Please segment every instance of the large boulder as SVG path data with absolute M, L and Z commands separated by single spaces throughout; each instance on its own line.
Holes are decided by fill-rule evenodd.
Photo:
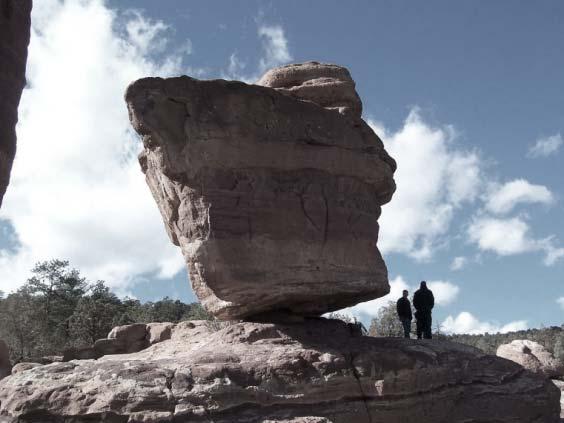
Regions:
M 528 340 L 515 340 L 510 343 L 501 345 L 497 349 L 496 355 L 513 361 L 521 365 L 525 368 L 531 371 L 545 376 L 551 378 L 556 378 L 564 376 L 564 365 L 554 357 L 552 353 L 539 343 Z
M 32 0 L 0 0 L 0 130 L 0 207 L 9 182 L 12 165 L 16 150 L 16 124 L 18 120 L 18 107 L 22 91 L 25 85 L 25 73 L 27 57 L 27 50 L 30 38 L 30 28 L 31 22 L 30 17 L 32 5 Z
M 11 374 L 12 367 L 10 359 L 9 349 L 7 345 L 4 341 L 0 339 L 0 380 L 7 376 Z
M 204 322 L 183 322 L 174 327 L 171 339 L 154 345 L 138 353 L 103 357 L 96 361 L 90 360 L 50 364 L 16 374 L 0 382 L 0 415 L 11 416 L 18 422 L 139 422 L 290 423 L 366 423 L 370 422 L 403 423 L 522 422 L 557 423 L 560 411 L 560 392 L 550 380 L 527 371 L 515 363 L 485 354 L 474 348 L 444 341 L 419 341 L 396 338 L 377 338 L 357 336 L 345 322 L 321 319 L 309 319 L 303 324 L 227 323 L 218 325 Z
M 167 340 L 171 338 L 172 331 L 176 324 L 169 322 L 157 322 L 147 324 L 147 332 L 146 339 L 150 345 Z
M 299 86 L 307 85 L 306 95 L 290 87 L 289 77 L 277 78 L 275 70 L 260 81 L 268 87 L 221 80 L 201 81 L 186 76 L 168 79 L 145 78 L 130 84 L 125 95 L 132 125 L 143 138 L 144 149 L 139 159 L 148 184 L 161 212 L 168 233 L 173 243 L 180 246 L 186 260 L 193 289 L 205 308 L 220 319 L 237 319 L 280 311 L 302 315 L 317 315 L 383 296 L 389 291 L 386 266 L 376 246 L 381 206 L 390 200 L 395 188 L 393 177 L 395 162 L 385 151 L 381 140 L 362 119 L 352 119 L 338 112 L 340 107 L 353 108 L 358 115 L 360 105 L 350 100 L 355 86 L 346 69 L 332 65 L 308 65 L 294 65 L 292 72 L 300 77 Z M 323 98 L 321 86 L 341 88 L 328 92 L 332 100 Z M 338 84 L 343 78 L 346 89 Z
M 564 381 L 555 379 L 552 379 L 553 382 L 560 391 L 561 393 L 560 405 L 561 407 L 561 413 L 560 415 L 561 419 L 564 419 Z

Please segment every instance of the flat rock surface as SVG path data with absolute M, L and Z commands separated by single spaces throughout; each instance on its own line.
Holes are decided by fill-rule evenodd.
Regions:
M 57 422 L 144 422 L 351 423 L 385 422 L 389 423 L 536 422 L 559 422 L 560 392 L 550 380 L 527 371 L 511 361 L 484 354 L 473 348 L 449 342 L 362 337 L 343 322 L 312 318 L 305 323 L 292 325 L 252 323 L 184 322 L 174 328 L 171 339 L 154 345 L 139 353 L 40 366 L 8 377 L 0 382 L 0 413 L 7 421 L 52 423 Z
M 564 365 L 558 360 L 542 345 L 536 342 L 528 340 L 515 340 L 507 344 L 500 345 L 497 350 L 496 355 L 513 361 L 521 365 L 525 368 L 533 372 L 538 373 L 551 378 L 558 378 L 564 376 Z
M 169 79 L 147 78 L 136 81 L 127 88 L 126 99 L 133 126 L 143 138 L 144 149 L 139 158 L 148 184 L 158 205 L 171 240 L 182 248 L 187 264 L 193 289 L 206 309 L 221 319 L 237 319 L 277 310 L 304 315 L 318 315 L 385 295 L 389 290 L 386 266 L 376 246 L 381 205 L 389 201 L 395 189 L 393 177 L 395 163 L 384 150 L 382 142 L 364 121 L 350 119 L 311 101 L 304 101 L 271 88 L 223 80 L 202 81 L 187 77 Z
M 25 84 L 25 73 L 27 57 L 27 50 L 30 38 L 30 27 L 31 23 L 30 16 L 32 5 L 32 0 L 0 0 L 0 130 L 0 207 L 9 182 L 12 165 L 16 150 L 16 124 L 18 120 L 18 107 L 22 91 Z

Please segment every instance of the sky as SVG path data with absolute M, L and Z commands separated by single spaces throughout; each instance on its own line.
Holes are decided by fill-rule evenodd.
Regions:
M 11 292 L 25 283 L 35 262 L 55 258 L 66 259 L 91 281 L 102 279 L 118 294 L 152 301 L 166 296 L 194 302 L 180 250 L 171 244 L 135 157 L 142 146 L 129 124 L 123 94 L 128 84 L 139 77 L 186 75 L 204 79 L 238 79 L 253 84 L 266 69 L 283 64 L 315 60 L 348 67 L 364 105 L 363 117 L 383 140 L 388 152 L 398 161 L 397 190 L 391 202 L 383 208 L 378 244 L 389 268 L 391 295 L 344 310 L 368 323 L 388 301 L 397 299 L 404 288 L 413 292 L 421 280 L 427 280 L 437 299 L 433 320 L 446 332 L 471 333 L 506 331 L 564 323 L 564 75 L 564 1 L 535 2 L 504 0 L 495 2 L 407 1 L 290 1 L 76 0 L 37 0 L 34 5 L 26 87 L 20 104 L 17 153 L 10 184 L 0 214 L 0 291 Z

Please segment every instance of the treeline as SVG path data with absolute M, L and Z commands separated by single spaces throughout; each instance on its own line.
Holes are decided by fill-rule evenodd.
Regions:
M 68 261 L 52 260 L 37 264 L 32 270 L 32 277 L 18 290 L 5 296 L 0 291 L 0 336 L 9 346 L 13 362 L 30 361 L 39 361 L 42 357 L 60 355 L 67 348 L 91 345 L 98 339 L 105 338 L 114 326 L 135 323 L 162 322 L 178 322 L 184 320 L 211 319 L 199 303 L 188 304 L 166 297 L 161 301 L 141 303 L 138 299 L 127 298 L 121 299 L 111 292 L 104 281 L 89 282 L 75 269 L 70 268 Z
M 503 344 L 509 343 L 514 340 L 523 339 L 534 341 L 542 345 L 555 355 L 564 364 L 564 325 L 545 328 L 524 330 L 506 333 L 498 333 L 492 334 L 488 333 L 476 335 L 462 334 L 448 334 L 444 332 L 440 324 L 435 324 L 433 334 L 433 338 L 438 339 L 452 341 L 472 346 L 478 348 L 486 353 L 495 355 L 498 347 Z M 395 303 L 391 302 L 386 306 L 382 307 L 377 314 L 376 318 L 372 319 L 368 332 L 370 336 L 383 337 L 399 337 L 403 336 L 403 330 L 397 316 Z M 415 335 L 415 322 L 412 323 L 412 334 Z
M 495 354 L 499 346 L 503 344 L 509 343 L 514 340 L 523 339 L 534 341 L 542 345 L 550 351 L 564 363 L 564 325 L 560 327 L 556 326 L 545 328 L 524 330 L 506 333 L 471 335 L 464 334 L 448 335 L 443 335 L 439 334 L 439 338 L 443 338 L 453 342 L 457 342 L 473 346 L 478 348 L 489 354 Z

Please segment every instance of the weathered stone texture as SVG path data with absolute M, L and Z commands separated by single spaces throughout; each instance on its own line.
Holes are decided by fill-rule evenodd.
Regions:
M 0 381 L 0 415 L 17 417 L 17 422 L 130 422 L 299 423 L 362 423 L 375 422 L 398 423 L 459 423 L 468 422 L 555 423 L 559 421 L 559 391 L 550 380 L 527 371 L 515 363 L 482 353 L 471 347 L 440 341 L 423 341 L 356 336 L 344 322 L 316 319 L 293 325 L 252 323 L 222 324 L 220 330 L 208 322 L 182 322 L 174 328 L 171 339 L 154 345 L 141 352 L 66 363 L 56 363 L 31 369 Z
M 27 49 L 30 37 L 30 16 L 32 4 L 32 0 L 0 0 L 0 130 L 0 207 L 8 185 L 10 177 L 10 173 L 16 150 L 16 125 L 18 118 L 18 107 L 22 91 L 25 84 L 25 73 L 27 57 Z
M 556 378 L 564 376 L 564 365 L 554 357 L 552 353 L 539 343 L 528 340 L 515 340 L 510 343 L 501 345 L 497 349 L 496 355 L 513 361 L 521 365 L 525 368 L 533 372 L 552 378 Z
M 129 86 L 126 96 L 131 122 L 143 139 L 144 149 L 139 158 L 148 184 L 158 205 L 171 240 L 182 248 L 194 290 L 206 309 L 221 319 L 236 319 L 274 311 L 282 311 L 305 315 L 317 315 L 385 295 L 389 290 L 386 267 L 376 246 L 381 205 L 389 201 L 395 189 L 393 178 L 395 163 L 387 154 L 380 139 L 362 119 L 351 119 L 312 101 L 304 101 L 272 88 L 220 80 L 201 81 L 187 77 L 169 79 L 149 78 L 138 80 Z M 334 67 L 335 78 L 348 74 L 345 68 Z M 276 78 L 266 78 L 262 83 L 276 85 Z M 336 103 L 318 101 L 324 105 L 341 106 Z
M 309 62 L 302 64 L 292 64 L 269 70 L 256 84 L 274 88 L 278 91 L 301 100 L 311 101 L 325 108 L 338 111 L 342 114 L 360 119 L 362 112 L 362 104 L 355 88 L 355 83 L 347 69 L 336 65 L 313 62 Z

